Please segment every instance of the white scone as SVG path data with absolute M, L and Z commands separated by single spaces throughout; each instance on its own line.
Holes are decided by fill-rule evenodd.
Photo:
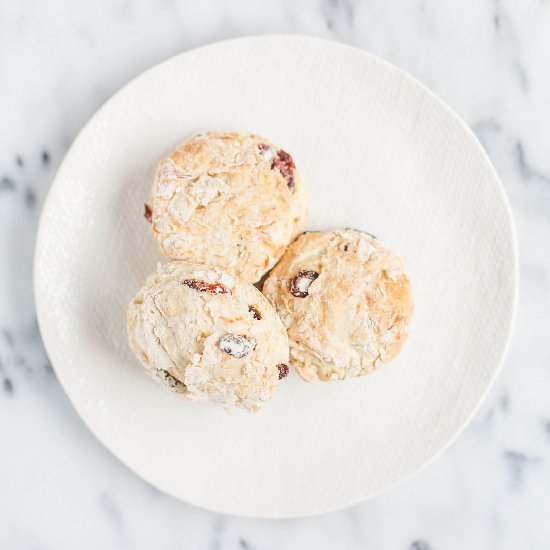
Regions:
M 256 283 L 279 259 L 288 245 L 305 228 L 306 214 L 306 198 L 302 182 L 290 155 L 265 139 L 251 134 L 209 132 L 191 137 L 159 163 L 151 193 L 151 209 L 145 214 L 151 217 L 154 234 L 162 251 L 168 258 L 217 266 L 247 282 Z
M 340 231 L 310 232 L 302 234 L 289 248 L 264 283 L 263 292 L 275 306 L 288 332 L 290 343 L 290 361 L 304 379 L 311 382 L 343 379 L 367 374 L 395 357 L 401 349 L 406 339 L 408 325 L 413 309 L 409 280 L 404 271 L 403 263 L 397 255 L 383 246 L 374 238 L 362 232 L 348 229 Z
M 288 339 L 283 326 L 272 306 L 254 286 L 234 278 L 219 268 L 178 262 L 172 262 L 159 267 L 158 272 L 148 277 L 146 284 L 130 304 L 127 317 L 130 344 L 145 368 L 173 390 L 193 399 L 209 400 L 229 406 L 236 405 L 251 410 L 258 410 L 262 403 L 270 398 L 276 385 L 288 372 Z

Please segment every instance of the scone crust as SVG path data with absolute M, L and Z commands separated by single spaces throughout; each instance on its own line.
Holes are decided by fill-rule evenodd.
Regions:
M 311 382 L 335 380 L 364 375 L 392 360 L 401 350 L 407 337 L 408 326 L 413 310 L 409 278 L 405 274 L 403 262 L 397 255 L 368 234 L 353 229 L 333 231 L 309 232 L 300 235 L 289 248 L 264 283 L 263 292 L 275 307 L 287 330 L 290 342 L 290 361 L 304 379 Z M 301 286 L 294 278 L 301 272 L 306 272 L 305 286 Z M 303 290 L 308 294 L 302 297 L 299 290 Z
M 160 161 L 155 177 L 150 200 L 151 204 L 153 231 L 163 253 L 170 259 L 217 266 L 247 282 L 256 283 L 279 259 L 288 245 L 305 227 L 307 211 L 304 185 L 290 155 L 266 139 L 252 134 L 208 132 L 193 136 Z
M 279 365 L 288 363 L 288 339 L 284 328 L 274 309 L 255 287 L 233 277 L 219 268 L 178 262 L 161 265 L 156 273 L 148 277 L 146 284 L 130 304 L 127 316 L 130 345 L 147 371 L 174 391 L 192 399 L 216 401 L 229 407 L 234 405 L 257 411 L 263 402 L 269 399 L 279 381 Z M 235 338 L 247 345 L 232 349 Z

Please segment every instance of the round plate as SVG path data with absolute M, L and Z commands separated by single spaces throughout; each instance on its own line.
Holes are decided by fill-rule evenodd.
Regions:
M 413 472 L 444 448 L 467 423 L 494 379 L 509 340 L 515 304 L 517 276 L 516 246 L 510 209 L 493 167 L 472 132 L 434 95 L 406 73 L 373 56 L 344 45 L 299 36 L 267 36 L 236 39 L 186 52 L 144 73 L 111 98 L 87 124 L 68 153 L 52 187 L 41 220 L 35 262 L 35 288 L 40 329 L 56 374 L 83 420 L 100 441 L 135 472 L 165 492 L 202 507 L 238 515 L 274 517 L 309 515 L 347 506 L 384 489 Z M 307 384 L 293 373 L 259 413 L 229 412 L 206 403 L 190 404 L 148 378 L 128 347 L 125 314 L 129 302 L 161 258 L 143 211 L 158 160 L 191 134 L 207 129 L 247 131 L 266 136 L 292 154 L 310 194 L 310 229 L 353 227 L 371 232 L 404 257 L 412 284 L 415 310 L 408 343 L 399 358 L 370 376 L 337 383 Z

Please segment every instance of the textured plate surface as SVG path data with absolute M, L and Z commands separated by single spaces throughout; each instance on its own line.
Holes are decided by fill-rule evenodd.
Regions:
M 59 170 L 42 215 L 35 260 L 35 288 L 40 329 L 57 376 L 86 424 L 104 445 L 133 470 L 160 489 L 196 505 L 233 514 L 276 517 L 314 514 L 349 505 L 380 491 L 421 467 L 457 435 L 476 409 L 496 374 L 509 340 L 516 297 L 517 267 L 515 240 L 509 207 L 495 172 L 474 135 L 439 99 L 404 72 L 355 48 L 305 37 L 268 36 L 231 40 L 184 53 L 144 73 L 107 102 L 81 132 Z M 189 404 L 147 378 L 128 348 L 125 321 L 126 306 L 161 257 L 142 212 L 158 159 L 190 134 L 205 129 L 230 129 L 263 134 L 292 153 L 306 183 L 310 200 L 310 229 L 352 226 L 373 233 L 403 256 L 409 271 L 416 308 L 408 343 L 397 360 L 369 377 L 339 383 L 310 385 L 291 375 L 259 414 L 228 413 L 207 404 Z

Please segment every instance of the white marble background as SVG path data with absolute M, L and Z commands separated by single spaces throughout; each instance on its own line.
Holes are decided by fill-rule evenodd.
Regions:
M 458 549 L 550 549 L 550 0 L 542 0 L 214 0 L 181 1 L 111 0 L 90 2 L 0 0 L 0 549 L 185 548 L 202 550 L 341 549 L 451 550 Z M 521 296 L 515 335 L 501 375 L 471 425 L 444 454 L 413 477 L 386 493 L 353 508 L 319 517 L 280 521 L 255 520 L 227 517 L 191 507 L 165 496 L 132 474 L 93 438 L 76 415 L 48 363 L 37 329 L 31 285 L 33 248 L 41 206 L 61 158 L 85 122 L 112 93 L 149 66 L 189 48 L 228 37 L 274 32 L 303 33 L 331 38 L 365 48 L 412 72 L 445 100 L 473 127 L 488 151 L 507 189 L 517 222 L 521 260 Z

